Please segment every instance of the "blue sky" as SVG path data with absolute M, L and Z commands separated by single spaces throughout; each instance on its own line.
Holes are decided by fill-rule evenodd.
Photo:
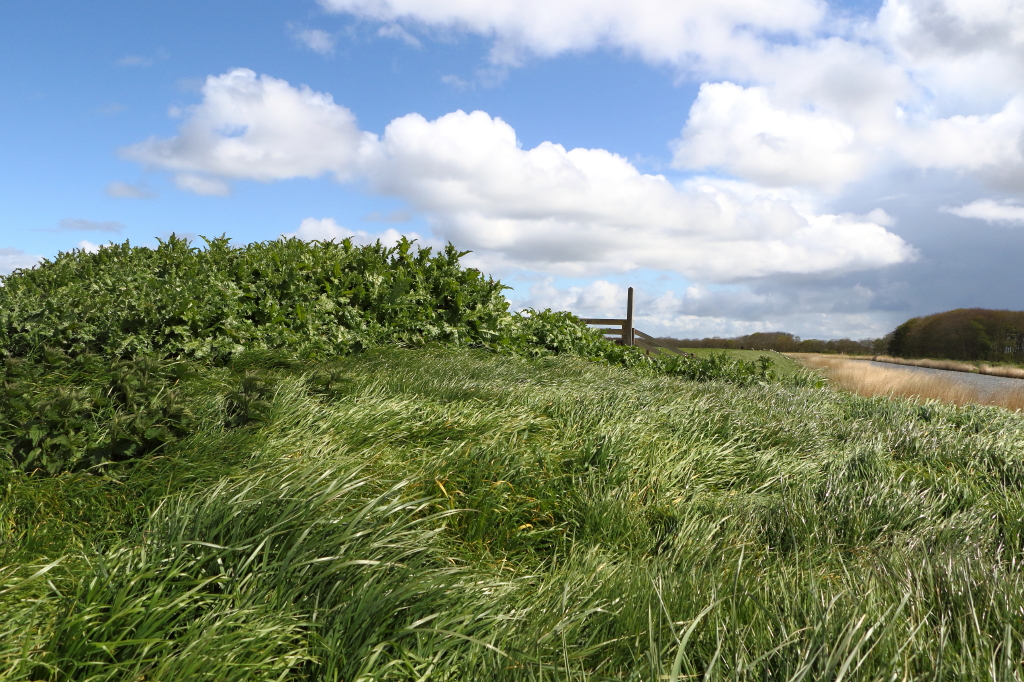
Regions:
M 637 286 L 641 329 L 683 337 L 783 329 L 808 337 L 879 336 L 911 316 L 961 306 L 1020 308 L 1024 107 L 1020 39 L 1024 8 L 1004 0 L 828 4 L 811 0 L 691 2 L 643 0 L 615 5 L 589 0 L 297 0 L 259 3 L 33 2 L 0 6 L 0 56 L 5 66 L 0 99 L 0 273 L 67 250 L 127 239 L 142 245 L 169 234 L 228 235 L 239 243 L 280 237 L 390 239 L 403 232 L 432 245 L 449 240 L 473 252 L 468 261 L 512 284 L 515 305 L 552 306 L 590 315 L 618 314 L 627 285 Z

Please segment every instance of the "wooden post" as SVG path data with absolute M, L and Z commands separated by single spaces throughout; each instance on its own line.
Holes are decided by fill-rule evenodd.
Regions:
M 633 287 L 628 287 L 627 312 L 625 323 L 623 326 L 622 341 L 623 345 L 634 346 L 633 319 Z

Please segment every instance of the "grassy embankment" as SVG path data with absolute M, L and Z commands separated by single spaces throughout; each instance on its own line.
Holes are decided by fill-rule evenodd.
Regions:
M 1024 492 L 1024 418 L 996 408 L 922 405 L 784 384 L 697 383 L 563 357 L 529 360 L 472 350 L 386 350 L 320 365 L 275 363 L 254 372 L 277 385 L 262 422 L 230 430 L 215 419 L 157 456 L 106 476 L 35 477 L 8 470 L 0 503 L 5 590 L 0 597 L 0 679 L 170 680 L 547 679 L 1017 679 L 1024 655 Z
M 200 251 L 174 240 L 154 251 L 121 245 L 92 255 L 79 252 L 5 279 L 0 292 L 0 409 L 0 680 L 346 680 L 1019 679 L 1024 658 L 1024 417 L 995 408 L 914 403 L 835 392 L 804 372 L 774 381 L 765 361 L 742 363 L 724 356 L 666 359 L 612 346 L 567 314 L 509 315 L 498 283 L 459 266 L 457 253 L 278 241 L 234 249 L 221 239 Z

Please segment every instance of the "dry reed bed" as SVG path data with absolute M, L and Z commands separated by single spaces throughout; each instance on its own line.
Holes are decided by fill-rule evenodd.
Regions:
M 973 373 L 1012 378 L 1024 379 L 1024 369 L 1010 366 L 994 366 L 984 363 L 974 364 L 950 360 L 920 359 L 910 359 L 881 355 L 871 357 L 873 361 L 935 369 Z
M 863 396 L 896 396 L 922 400 L 935 400 L 960 405 L 971 404 L 992 405 L 1014 410 L 1024 410 L 1024 382 L 1020 388 L 998 389 L 986 391 L 938 376 L 925 375 L 899 369 L 881 367 L 862 360 L 854 360 L 826 355 L 793 353 L 789 355 L 808 367 L 825 370 L 828 376 L 841 388 Z M 928 366 L 935 369 L 940 367 Z

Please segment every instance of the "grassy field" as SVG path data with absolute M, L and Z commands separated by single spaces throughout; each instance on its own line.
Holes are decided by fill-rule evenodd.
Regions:
M 1024 664 L 1024 416 L 996 408 L 869 398 L 794 382 L 702 383 L 564 357 L 533 360 L 468 350 L 382 350 L 322 365 L 277 363 L 250 370 L 275 389 L 261 420 L 228 430 L 214 404 L 195 434 L 148 458 L 98 476 L 78 473 L 43 478 L 0 469 L 0 651 L 0 680 L 1018 680 Z

